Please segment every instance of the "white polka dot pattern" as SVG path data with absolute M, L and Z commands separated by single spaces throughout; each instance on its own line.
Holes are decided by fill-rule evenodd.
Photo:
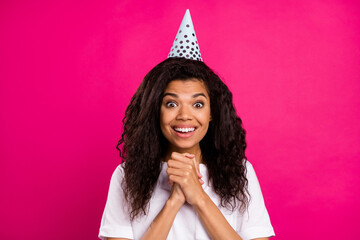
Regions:
M 195 60 L 202 61 L 202 59 L 194 28 L 190 14 L 190 11 L 187 9 L 179 29 L 176 36 L 172 47 L 168 56 L 168 58 L 173 57 L 181 57 Z

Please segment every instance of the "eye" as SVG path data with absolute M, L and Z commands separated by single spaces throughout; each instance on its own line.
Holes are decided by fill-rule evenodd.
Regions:
M 201 108 L 205 105 L 201 102 L 196 102 L 193 106 L 196 108 Z
M 166 103 L 166 107 L 172 108 L 177 106 L 177 103 L 172 101 L 170 102 L 168 102 Z

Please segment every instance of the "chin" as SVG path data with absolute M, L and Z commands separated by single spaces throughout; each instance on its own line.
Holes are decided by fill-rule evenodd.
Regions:
M 189 144 L 191 143 L 187 144 L 183 144 L 171 143 L 172 146 L 177 149 L 182 150 L 192 149 L 193 148 L 197 145 L 198 145 L 198 143 L 196 144 L 193 143 Z

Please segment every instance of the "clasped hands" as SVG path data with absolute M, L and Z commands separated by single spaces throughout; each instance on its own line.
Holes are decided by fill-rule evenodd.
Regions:
M 182 154 L 181 153 L 173 152 L 170 158 L 167 162 L 168 167 L 167 171 L 166 171 L 169 177 L 169 184 L 172 186 L 170 198 L 176 201 L 181 204 L 184 204 L 185 201 L 192 205 L 196 205 L 201 198 L 206 194 L 203 190 L 201 186 L 205 182 L 203 182 L 201 173 L 199 171 L 198 165 L 195 159 L 195 155 L 186 153 Z

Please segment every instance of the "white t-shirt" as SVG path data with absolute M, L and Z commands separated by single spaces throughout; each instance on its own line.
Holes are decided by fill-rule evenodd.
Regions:
M 140 239 L 148 229 L 153 220 L 161 210 L 170 196 L 171 187 L 168 182 L 168 176 L 166 172 L 167 164 L 163 162 L 161 172 L 156 187 L 150 200 L 149 212 L 131 222 L 129 216 L 129 208 L 126 206 L 121 185 L 121 181 L 123 180 L 124 172 L 122 165 L 118 166 L 112 176 L 107 200 L 100 227 L 99 238 L 104 239 L 107 237 L 112 237 L 134 239 Z M 225 208 L 219 207 L 221 212 L 236 232 L 245 240 L 256 238 L 275 236 L 274 231 L 270 221 L 268 213 L 265 206 L 259 183 L 254 170 L 251 164 L 248 161 L 246 165 L 247 169 L 248 188 L 251 198 L 248 209 L 242 214 L 237 210 L 232 212 Z M 168 235 L 167 240 L 185 240 L 189 239 L 206 240 L 210 238 L 194 208 L 186 202 L 181 208 L 177 214 Z M 208 173 L 207 168 L 204 164 L 200 164 L 199 169 L 205 183 L 202 186 L 204 190 L 210 197 L 218 207 L 221 199 L 214 192 L 211 185 L 208 182 Z

